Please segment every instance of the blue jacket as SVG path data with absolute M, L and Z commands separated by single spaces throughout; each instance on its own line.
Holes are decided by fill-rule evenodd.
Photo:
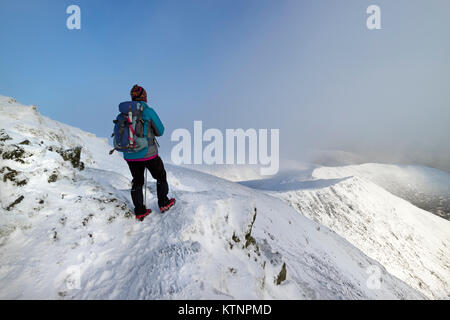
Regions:
M 164 127 L 157 113 L 144 102 L 141 102 L 144 107 L 143 114 L 142 116 L 146 124 L 150 124 L 144 126 L 144 136 L 147 136 L 148 131 L 149 127 L 151 130 L 148 141 L 148 147 L 138 152 L 134 153 L 123 153 L 124 159 L 129 160 L 135 161 L 140 160 L 151 158 L 158 154 L 158 146 L 155 137 L 163 135 L 164 131 Z

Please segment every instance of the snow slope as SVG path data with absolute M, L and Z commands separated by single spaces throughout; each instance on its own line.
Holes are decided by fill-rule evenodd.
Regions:
M 450 298 L 450 222 L 431 213 L 423 210 L 396 196 L 367 179 L 351 175 L 345 168 L 314 168 L 296 173 L 290 172 L 270 179 L 250 181 L 241 183 L 250 187 L 263 190 L 284 200 L 303 215 L 328 227 L 345 238 L 369 256 L 382 264 L 389 272 L 429 297 L 437 299 Z M 396 172 L 400 175 L 405 170 L 419 170 L 416 168 L 407 168 L 396 171 L 393 166 L 386 166 L 392 174 Z M 385 165 L 369 165 L 374 173 L 378 167 L 385 169 Z M 389 181 L 390 175 L 386 172 L 386 181 Z M 442 180 L 436 179 L 436 185 Z M 381 171 L 377 177 L 383 176 Z M 435 182 L 429 180 L 431 186 Z
M 260 173 L 260 165 L 225 165 L 227 164 L 219 165 L 198 165 L 192 164 L 188 165 L 184 164 L 180 166 L 201 172 L 234 182 L 253 180 L 264 178 Z
M 117 153 L 109 157 L 107 140 L 41 116 L 35 107 L 22 106 L 10 98 L 0 96 L 0 262 L 0 298 L 19 299 L 203 299 L 207 298 L 274 299 L 286 298 L 325 299 L 420 299 L 425 297 L 387 272 L 383 267 L 329 229 L 300 215 L 283 201 L 244 186 L 202 173 L 175 166 L 167 166 L 169 184 L 173 195 L 178 199 L 177 205 L 166 214 L 157 213 L 154 184 L 150 181 L 147 203 L 155 212 L 142 222 L 135 221 L 130 211 L 130 178 L 126 164 Z M 81 159 L 77 158 L 76 147 L 81 147 Z
M 355 176 L 371 181 L 398 196 L 425 210 L 432 212 L 450 221 L 450 174 L 446 172 L 432 168 L 414 165 L 396 165 L 372 163 L 367 164 L 338 167 L 325 167 L 317 168 L 312 174 L 313 177 L 319 179 L 331 179 Z

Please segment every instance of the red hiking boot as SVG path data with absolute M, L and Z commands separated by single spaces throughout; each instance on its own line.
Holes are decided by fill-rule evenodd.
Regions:
M 140 221 L 143 221 L 146 216 L 147 216 L 152 212 L 151 209 L 147 209 L 147 210 L 144 214 L 136 215 L 136 219 Z
M 160 207 L 160 212 L 162 213 L 170 209 L 175 203 L 175 198 L 171 198 L 168 203 L 168 204 L 162 207 Z

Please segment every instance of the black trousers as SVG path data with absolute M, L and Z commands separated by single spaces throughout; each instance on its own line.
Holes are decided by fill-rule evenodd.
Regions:
M 167 196 L 169 190 L 164 165 L 161 158 L 158 155 L 157 157 L 146 161 L 127 161 L 129 167 L 133 178 L 132 183 L 131 195 L 133 203 L 135 207 L 135 214 L 138 215 L 146 212 L 146 208 L 143 197 L 143 192 L 142 188 L 144 184 L 144 175 L 146 167 L 149 170 L 152 176 L 157 182 L 157 190 L 158 206 L 161 207 L 167 204 L 169 200 Z

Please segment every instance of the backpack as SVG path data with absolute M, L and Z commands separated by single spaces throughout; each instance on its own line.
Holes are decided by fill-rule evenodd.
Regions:
M 127 101 L 119 104 L 119 113 L 115 120 L 113 120 L 114 126 L 113 133 L 112 135 L 114 148 L 108 153 L 111 154 L 116 150 L 120 152 L 129 153 L 139 152 L 148 146 L 148 140 L 149 130 L 147 130 L 147 136 L 144 135 L 144 130 L 146 123 L 149 124 L 148 120 L 143 119 L 143 115 L 144 105 L 138 101 Z

